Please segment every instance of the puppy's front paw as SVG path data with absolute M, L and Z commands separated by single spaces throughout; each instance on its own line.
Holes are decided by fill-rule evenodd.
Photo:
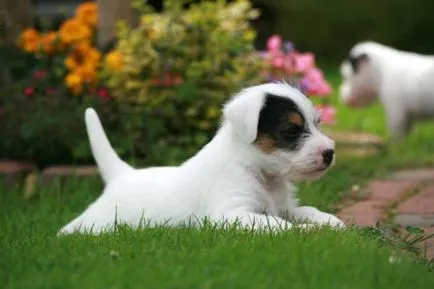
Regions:
M 324 213 L 314 221 L 317 221 L 315 222 L 321 225 L 331 226 L 332 228 L 339 229 L 344 229 L 345 227 L 345 226 L 344 222 L 335 216 L 330 214 Z
M 338 229 L 344 229 L 346 227 L 343 221 L 336 217 L 332 215 L 329 215 L 329 219 L 328 224 L 332 227 Z

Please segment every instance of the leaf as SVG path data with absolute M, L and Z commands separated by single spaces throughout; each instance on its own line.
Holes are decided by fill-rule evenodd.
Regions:
M 176 93 L 176 99 L 187 101 L 190 100 L 197 98 L 198 95 L 200 91 L 199 87 L 196 82 L 192 81 L 187 81 L 177 88 Z
M 413 234 L 419 234 L 424 233 L 424 230 L 420 228 L 411 226 L 407 226 L 406 229 L 407 232 Z

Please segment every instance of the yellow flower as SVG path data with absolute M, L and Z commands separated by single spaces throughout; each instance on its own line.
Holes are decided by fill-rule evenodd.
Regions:
M 56 32 L 49 32 L 45 34 L 44 34 L 41 39 L 41 44 L 43 49 L 45 53 L 50 54 L 54 52 L 56 48 L 56 41 L 58 36 Z
M 119 71 L 122 69 L 123 65 L 123 55 L 118 51 L 112 51 L 106 55 L 106 59 L 105 60 L 107 67 L 111 70 L 115 71 Z
M 141 20 L 142 24 L 149 24 L 153 21 L 153 17 L 150 15 L 146 15 L 142 17 L 141 16 Z
M 87 25 L 92 28 L 96 26 L 98 19 L 98 8 L 96 3 L 92 2 L 88 2 L 81 4 L 77 7 L 76 12 L 76 16 L 81 22 L 86 24 Z
M 251 41 L 255 39 L 256 35 L 255 31 L 248 29 L 250 30 L 246 30 L 243 34 L 243 39 L 247 41 Z
M 218 117 L 220 113 L 220 110 L 216 107 L 210 107 L 207 109 L 206 116 L 210 119 L 214 119 Z
M 150 27 L 145 30 L 145 37 L 151 40 L 154 40 L 158 38 L 161 34 L 156 27 Z
M 65 21 L 61 26 L 59 31 L 60 37 L 63 43 L 68 44 L 76 43 L 76 42 L 88 39 L 91 35 L 91 30 L 83 23 L 80 20 L 72 18 Z
M 83 88 L 83 85 L 81 77 L 78 74 L 74 73 L 70 73 L 65 77 L 65 81 L 67 86 L 71 91 L 72 93 L 76 95 L 82 92 Z
M 210 129 L 209 128 L 213 125 L 208 121 L 203 120 L 205 121 L 200 121 L 199 124 L 199 128 L 203 129 L 204 130 Z
M 23 49 L 27 52 L 35 52 L 39 50 L 40 46 L 40 42 L 41 38 L 39 32 L 33 28 L 29 28 L 25 30 L 24 30 L 21 36 L 22 44 Z

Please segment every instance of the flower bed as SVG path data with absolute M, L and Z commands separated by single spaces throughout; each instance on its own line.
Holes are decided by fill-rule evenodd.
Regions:
M 269 38 L 266 51 L 256 51 L 253 44 L 256 34 L 250 22 L 260 14 L 245 0 L 226 3 L 219 1 L 205 1 L 190 5 L 186 10 L 177 0 L 166 0 L 163 11 L 158 13 L 142 1 L 134 1 L 134 6 L 143 14 L 137 27 L 129 28 L 123 22 L 119 22 L 118 39 L 115 49 L 105 54 L 96 48 L 95 39 L 98 10 L 94 2 L 86 2 L 78 6 L 74 17 L 63 22 L 58 31 L 39 32 L 32 28 L 24 30 L 20 38 L 20 48 L 34 57 L 36 65 L 29 67 L 29 76 L 17 84 L 2 91 L 0 102 L 2 112 L 0 119 L 4 124 L 0 129 L 1 134 L 5 136 L 0 142 L 1 155 L 35 161 L 41 165 L 54 163 L 89 162 L 90 158 L 82 117 L 85 107 L 93 106 L 98 110 L 115 147 L 121 155 L 136 158 L 152 164 L 175 164 L 191 155 L 208 141 L 219 125 L 220 107 L 227 98 L 243 87 L 268 81 L 282 80 L 297 84 L 308 96 L 317 98 L 324 123 L 333 123 L 335 110 L 327 104 L 327 97 L 331 91 L 320 70 L 316 67 L 313 53 L 299 53 L 290 42 L 283 42 L 277 34 Z

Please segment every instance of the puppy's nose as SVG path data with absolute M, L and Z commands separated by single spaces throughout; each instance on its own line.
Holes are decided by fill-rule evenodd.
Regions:
M 327 149 L 322 152 L 323 162 L 324 164 L 328 166 L 332 163 L 334 155 L 334 150 L 332 149 Z

